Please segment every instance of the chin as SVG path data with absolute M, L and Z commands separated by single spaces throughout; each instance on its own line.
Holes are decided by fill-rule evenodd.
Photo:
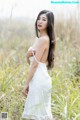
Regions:
M 41 31 L 46 30 L 42 28 L 37 30 Z

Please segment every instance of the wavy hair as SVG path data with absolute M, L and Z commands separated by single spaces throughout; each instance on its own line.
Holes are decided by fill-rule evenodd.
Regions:
M 47 10 L 43 10 L 38 14 L 35 24 L 36 35 L 39 39 L 37 24 L 37 20 L 38 20 L 40 15 L 43 14 L 45 14 L 48 20 L 47 29 L 47 33 L 49 37 L 50 41 L 49 49 L 48 56 L 47 61 L 48 59 L 48 65 L 47 66 L 48 70 L 52 69 L 54 66 L 54 58 L 55 44 L 55 39 L 54 26 L 54 15 L 51 11 Z

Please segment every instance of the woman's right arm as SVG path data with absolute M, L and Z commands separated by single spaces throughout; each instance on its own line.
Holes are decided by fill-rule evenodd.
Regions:
M 30 59 L 29 61 L 30 53 L 32 47 L 31 46 L 28 50 L 26 57 L 27 62 L 30 66 Z
M 30 62 L 29 57 L 26 56 L 27 63 L 30 65 Z
M 35 51 L 31 49 L 33 48 L 31 46 L 28 50 L 26 57 L 27 61 L 27 62 L 30 66 L 30 62 L 29 57 L 33 56 L 32 50 L 33 51 L 35 55 Z

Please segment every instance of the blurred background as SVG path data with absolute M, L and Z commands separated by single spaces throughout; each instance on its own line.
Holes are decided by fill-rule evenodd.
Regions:
M 23 96 L 23 91 L 27 75 L 29 70 L 29 66 L 26 61 L 26 55 L 28 48 L 32 45 L 35 40 L 36 35 L 35 34 L 35 24 L 36 18 L 39 12 L 44 9 L 47 9 L 52 11 L 54 15 L 55 19 L 55 24 L 54 26 L 56 39 L 55 60 L 54 68 L 50 71 L 49 72 L 50 75 L 52 79 L 53 88 L 52 89 L 52 111 L 54 118 L 54 120 L 80 120 L 80 4 L 52 4 L 50 0 L 34 0 L 4 0 L 0 0 L 0 113 L 4 111 L 4 112 L 8 112 L 8 119 L 11 120 L 21 120 L 21 117 L 24 106 L 25 100 L 26 99 L 24 95 Z M 80 0 L 75 0 L 78 1 Z

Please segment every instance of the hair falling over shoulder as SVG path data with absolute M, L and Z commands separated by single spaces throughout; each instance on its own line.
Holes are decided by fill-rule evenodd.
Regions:
M 46 15 L 48 20 L 47 29 L 47 33 L 49 37 L 50 41 L 49 48 L 48 56 L 47 61 L 48 59 L 48 65 L 47 66 L 48 70 L 51 70 L 54 66 L 54 58 L 55 44 L 55 39 L 54 26 L 54 16 L 53 12 L 52 12 L 48 10 L 43 10 L 38 14 L 35 24 L 35 28 L 37 37 L 40 37 L 38 35 L 37 22 L 38 19 L 41 14 L 45 14 Z

